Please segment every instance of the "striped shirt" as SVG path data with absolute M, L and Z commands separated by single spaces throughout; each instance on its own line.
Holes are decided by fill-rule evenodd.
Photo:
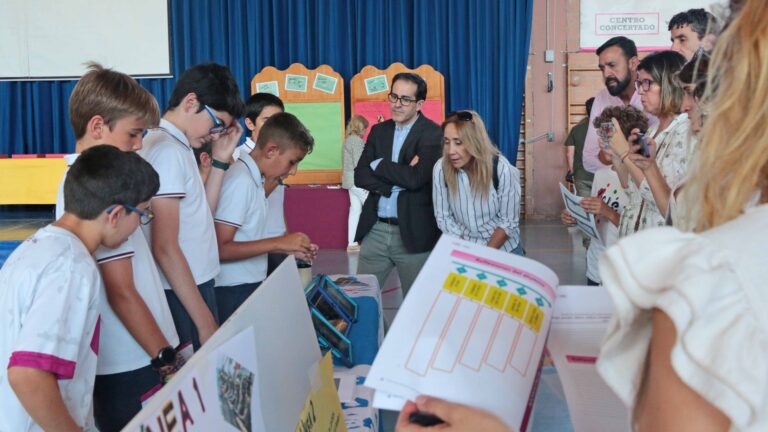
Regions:
M 489 183 L 489 193 L 485 199 L 473 193 L 467 173 L 460 169 L 458 173 L 456 194 L 451 194 L 445 181 L 443 169 L 443 159 L 438 160 L 433 169 L 433 198 L 435 215 L 438 227 L 444 233 L 477 243 L 487 244 L 496 228 L 502 228 L 509 237 L 500 249 L 509 252 L 513 251 L 520 243 L 519 219 L 521 192 L 519 171 L 504 157 L 500 155 L 498 163 L 498 192 L 494 187 L 493 182 Z

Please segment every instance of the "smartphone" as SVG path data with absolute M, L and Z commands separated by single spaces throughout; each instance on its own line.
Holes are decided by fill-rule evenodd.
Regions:
M 610 139 L 615 133 L 615 125 L 611 122 L 603 122 L 600 127 L 599 134 L 603 140 L 606 151 L 609 147 L 609 143 Z
M 649 158 L 651 157 L 650 152 L 648 145 L 648 140 L 647 136 L 643 133 L 639 133 L 637 134 L 640 144 L 641 144 L 641 148 L 638 152 L 644 156 L 644 157 Z

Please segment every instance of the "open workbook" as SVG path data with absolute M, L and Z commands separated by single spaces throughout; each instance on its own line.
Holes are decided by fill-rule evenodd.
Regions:
M 385 409 L 399 410 L 407 400 L 423 393 L 491 411 L 517 430 L 524 431 L 528 421 L 534 388 L 552 316 L 558 279 L 552 270 L 535 261 L 444 235 L 437 244 L 404 301 L 371 368 L 366 385 L 375 389 L 374 406 Z

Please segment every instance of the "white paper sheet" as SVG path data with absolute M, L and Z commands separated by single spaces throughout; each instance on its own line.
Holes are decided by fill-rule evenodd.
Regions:
M 445 235 L 438 242 L 403 303 L 372 366 L 366 385 L 377 390 L 374 406 L 385 409 L 400 408 L 404 399 L 413 399 L 420 394 L 427 394 L 489 410 L 504 420 L 508 425 L 518 428 L 523 424 L 530 394 L 548 332 L 558 280 L 553 272 L 538 262 Z
M 605 288 L 601 286 L 561 286 L 551 325 L 547 348 L 555 365 L 565 393 L 570 415 L 575 432 L 612 431 L 630 431 L 628 411 L 598 374 L 595 365 L 607 327 L 613 312 L 613 305 Z
M 566 209 L 570 212 L 576 221 L 576 226 L 589 237 L 602 242 L 599 236 L 594 215 L 585 211 L 580 205 L 582 198 L 572 193 L 561 183 L 559 183 L 560 189 Z

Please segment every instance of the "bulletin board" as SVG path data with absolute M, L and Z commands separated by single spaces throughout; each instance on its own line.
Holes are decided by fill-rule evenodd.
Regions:
M 340 184 L 342 161 L 342 147 L 344 136 L 344 83 L 342 77 L 328 65 L 322 65 L 313 70 L 309 70 L 303 64 L 295 63 L 282 71 L 270 66 L 263 69 L 252 78 L 251 85 L 251 93 L 265 92 L 275 94 L 284 102 L 286 111 L 297 116 L 311 133 L 315 141 L 314 149 L 300 164 L 296 175 L 285 180 L 287 184 Z
M 444 78 L 442 74 L 429 65 L 422 65 L 415 69 L 409 69 L 403 64 L 398 62 L 390 65 L 387 69 L 383 70 L 370 66 L 366 66 L 350 80 L 350 94 L 352 115 L 361 115 L 368 120 L 369 126 L 365 136 L 366 140 L 371 127 L 380 121 L 391 119 L 389 104 L 387 97 L 390 91 L 390 84 L 393 77 L 397 74 L 403 72 L 414 72 L 426 80 L 428 89 L 427 98 L 422 108 L 422 112 L 426 117 L 439 124 L 444 120 L 445 112 L 445 88 Z

